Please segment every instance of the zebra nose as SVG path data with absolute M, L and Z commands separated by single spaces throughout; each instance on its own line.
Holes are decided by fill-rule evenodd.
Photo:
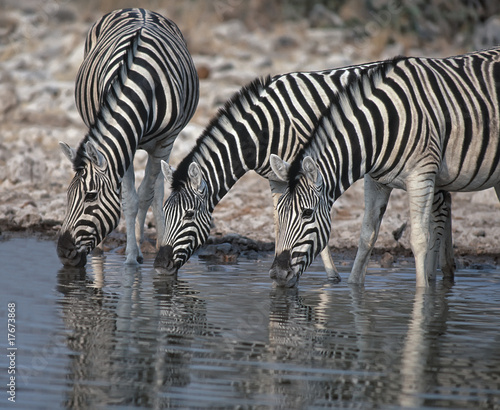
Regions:
M 78 252 L 78 251 L 71 235 L 67 230 L 61 235 L 60 235 L 58 240 L 57 247 L 57 254 L 60 260 L 63 265 L 68 266 L 77 267 L 81 267 L 85 266 L 87 260 L 85 252 Z
M 169 245 L 164 245 L 166 246 L 161 246 L 155 259 L 154 263 L 154 267 L 157 272 L 161 274 L 171 275 L 175 275 L 178 270 L 178 265 L 174 262 L 173 257 L 173 248 Z
M 277 286 L 284 287 L 294 287 L 297 282 L 297 277 L 294 272 L 291 266 L 291 255 L 290 251 L 284 251 L 275 257 L 275 258 L 271 267 L 270 272 L 270 278 L 274 280 Z

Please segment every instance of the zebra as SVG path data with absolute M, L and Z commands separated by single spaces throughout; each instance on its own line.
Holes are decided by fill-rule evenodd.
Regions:
M 216 205 L 235 183 L 250 169 L 269 180 L 274 203 L 286 186 L 273 175 L 269 162 L 270 154 L 275 153 L 291 160 L 308 140 L 322 113 L 336 97 L 336 92 L 359 76 L 376 68 L 381 62 L 320 71 L 296 72 L 257 79 L 243 88 L 231 98 L 211 121 L 198 139 L 194 148 L 181 162 L 175 171 L 166 164 L 162 164 L 163 172 L 173 191 L 164 203 L 165 223 L 164 233 L 154 265 L 156 270 L 173 275 L 204 242 L 209 235 L 211 215 Z M 340 278 L 334 265 L 328 248 L 325 243 L 322 255 L 328 277 L 337 282 Z
M 138 240 L 142 240 L 146 213 L 152 203 L 159 239 L 163 232 L 163 181 L 160 160 L 168 160 L 176 136 L 192 117 L 198 104 L 199 92 L 199 78 L 182 34 L 174 22 L 152 11 L 136 8 L 117 10 L 106 14 L 92 26 L 86 39 L 84 60 L 77 75 L 75 93 L 77 107 L 88 131 L 76 150 L 60 141 L 61 150 L 71 162 L 76 173 L 67 190 L 67 210 L 57 245 L 57 254 L 64 265 L 85 266 L 87 254 L 93 249 L 117 226 L 120 216 L 120 194 L 126 222 L 126 264 L 142 263 L 143 259 Z M 143 181 L 136 192 L 133 162 L 135 151 L 142 148 L 149 154 Z
M 328 239 L 330 230 L 330 210 L 335 200 L 355 181 L 363 177 L 371 195 L 371 208 L 364 211 L 373 215 L 372 223 L 366 226 L 348 282 L 363 283 L 366 271 L 366 260 L 374 244 L 391 188 L 405 189 L 408 193 L 411 233 L 410 243 L 415 258 L 416 286 L 428 286 L 436 266 L 435 240 L 438 235 L 451 229 L 449 208 L 442 216 L 432 211 L 436 190 L 445 208 L 452 205 L 446 192 L 481 190 L 494 187 L 500 199 L 500 140 L 499 135 L 500 47 L 443 59 L 431 58 L 398 57 L 357 78 L 338 93 L 338 98 L 325 113 L 308 144 L 290 165 L 277 156 L 271 158 L 272 168 L 278 177 L 289 182 L 277 205 L 280 231 L 270 275 L 281 286 L 293 286 Z M 432 231 L 438 223 L 442 226 L 437 234 Z

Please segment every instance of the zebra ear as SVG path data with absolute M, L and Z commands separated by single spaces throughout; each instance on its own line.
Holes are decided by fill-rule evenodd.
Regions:
M 290 164 L 283 160 L 278 156 L 274 154 L 271 154 L 270 159 L 270 163 L 273 173 L 268 176 L 270 181 L 281 181 L 288 182 L 288 171 L 290 167 Z
M 306 156 L 303 160 L 302 164 L 302 168 L 303 172 L 310 181 L 318 186 L 321 182 L 321 178 L 317 165 L 313 159 L 309 156 Z
M 200 190 L 203 182 L 203 178 L 201 170 L 199 166 L 196 162 L 192 162 L 189 167 L 188 170 L 188 175 L 190 179 L 192 186 L 197 189 Z
M 175 170 L 174 168 L 169 165 L 166 161 L 162 160 L 161 161 L 161 167 L 162 173 L 166 181 L 171 185 L 172 185 L 173 181 L 173 173 Z
M 95 144 L 92 140 L 90 140 L 85 143 L 85 151 L 90 160 L 97 166 L 100 168 L 104 168 L 106 164 L 106 160 L 104 156 L 97 148 Z
M 63 153 L 70 161 L 73 164 L 76 157 L 76 150 L 72 148 L 67 144 L 61 141 L 59 143 L 61 149 Z

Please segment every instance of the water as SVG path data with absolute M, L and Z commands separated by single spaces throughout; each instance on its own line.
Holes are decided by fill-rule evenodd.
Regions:
M 0 363 L 0 408 L 47 409 L 67 408 L 122 409 L 141 407 L 299 409 L 332 408 L 441 408 L 500 409 L 500 269 L 458 271 L 455 285 L 446 288 L 440 281 L 428 290 L 414 290 L 414 270 L 371 270 L 363 287 L 351 287 L 346 283 L 348 271 L 341 272 L 343 283 L 330 285 L 316 263 L 301 280 L 298 290 L 273 289 L 268 274 L 270 260 L 229 265 L 212 265 L 193 259 L 181 271 L 177 279 L 159 276 L 152 268 L 153 258 L 137 268 L 125 267 L 123 256 L 112 253 L 93 258 L 85 270 L 63 269 L 56 258 L 54 242 L 31 239 L 15 239 L 0 243 L 1 300 Z M 15 405 L 9 403 L 7 390 L 8 376 L 8 303 L 15 303 Z

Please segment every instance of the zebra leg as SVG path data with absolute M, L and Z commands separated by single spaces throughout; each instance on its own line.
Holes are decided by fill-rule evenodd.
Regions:
M 451 204 L 451 194 L 446 191 L 441 191 L 444 196 L 444 201 L 441 212 L 445 217 L 443 233 L 440 246 L 440 265 L 444 280 L 453 282 L 455 268 L 453 247 L 452 234 Z
M 135 176 L 133 163 L 131 164 L 125 174 L 122 183 L 122 202 L 123 212 L 125 216 L 127 241 L 126 246 L 126 264 L 133 264 L 142 263 L 143 257 L 137 242 L 135 228 L 138 209 L 138 196 L 135 187 Z
M 382 219 L 386 209 L 392 189 L 385 186 L 374 181 L 369 175 L 365 175 L 364 180 L 365 209 L 358 248 L 353 267 L 348 279 L 348 283 L 360 284 L 364 283 L 365 277 L 370 256 L 378 236 L 379 231 Z
M 156 243 L 156 247 L 158 250 L 164 235 L 165 227 L 165 219 L 163 210 L 164 192 L 164 178 L 161 172 L 158 172 L 156 177 L 154 197 L 152 206 L 155 219 L 156 223 L 157 239 Z M 159 163 L 160 171 L 161 169 L 161 163 Z
M 434 193 L 434 195 L 429 228 L 430 234 L 427 257 L 426 264 L 426 273 L 429 280 L 435 280 L 436 276 L 437 264 L 440 254 L 441 249 L 444 249 L 444 244 L 445 238 L 443 237 L 448 216 L 445 201 L 446 191 L 439 191 Z
M 430 223 L 434 194 L 434 176 L 429 173 L 420 173 L 413 177 L 409 177 L 406 182 L 409 199 L 410 211 L 411 237 L 410 241 L 413 254 L 415 258 L 416 272 L 416 287 L 427 287 L 429 283 L 427 273 L 432 271 L 434 267 L 429 264 L 433 262 L 433 258 L 428 258 L 429 242 L 431 238 L 430 227 Z
M 149 155 L 145 171 L 144 178 L 139 187 L 138 192 L 139 202 L 138 209 L 138 213 L 136 225 L 136 233 L 139 243 L 144 240 L 144 228 L 147 212 L 150 206 L 153 205 L 153 213 L 155 218 L 157 234 L 157 248 L 163 236 L 164 228 L 163 212 L 162 208 L 164 196 L 164 179 L 160 173 L 161 167 L 160 160 L 155 159 L 152 155 Z
M 138 209 L 138 213 L 135 228 L 136 232 L 136 236 L 139 244 L 143 242 L 144 238 L 144 226 L 146 217 L 152 198 L 154 194 L 153 187 L 154 186 L 152 181 L 150 181 L 151 169 L 152 165 L 151 157 L 149 154 L 145 170 L 145 175 L 139 186 L 138 191 L 139 204 Z
M 335 283 L 337 283 L 341 282 L 341 278 L 333 261 L 328 244 L 321 252 L 320 255 L 322 259 L 325 269 L 327 276 L 327 278 Z
M 324 265 L 327 278 L 335 283 L 341 282 L 341 278 L 335 265 L 332 258 L 328 245 L 320 253 L 321 258 Z M 274 220 L 275 240 L 277 240 L 279 233 L 279 221 L 277 212 L 276 208 L 277 204 L 282 192 L 278 192 L 279 188 L 278 189 L 279 183 L 270 180 L 270 184 L 272 193 L 274 212 Z

